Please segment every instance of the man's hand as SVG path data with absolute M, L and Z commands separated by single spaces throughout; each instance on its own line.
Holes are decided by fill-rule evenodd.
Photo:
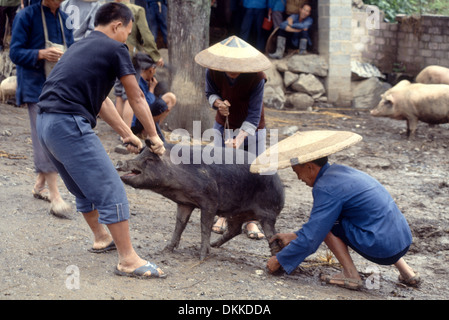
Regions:
M 155 87 L 157 86 L 158 82 L 156 78 L 154 77 L 152 77 L 149 82 L 149 91 L 153 93 L 154 93 Z
M 276 256 L 272 256 L 267 262 L 267 266 L 268 272 L 272 274 L 279 270 L 281 266 L 281 265 L 277 259 Z
M 223 101 L 218 99 L 214 101 L 214 106 L 218 108 L 219 113 L 223 116 L 228 116 L 229 114 L 229 107 L 231 106 L 229 102 L 226 100 Z
M 154 136 L 151 136 L 153 137 L 148 136 L 149 141 L 150 139 L 151 145 L 150 150 L 154 153 L 160 155 L 158 156 L 162 156 L 164 154 L 165 150 L 164 144 L 158 135 Z
M 142 148 L 143 146 L 141 141 L 137 136 L 133 135 L 125 138 L 123 138 L 123 142 L 126 146 L 128 151 L 133 153 L 138 154 Z
M 269 241 L 270 244 L 275 241 L 278 240 L 279 245 L 283 248 L 289 244 L 289 243 L 297 238 L 297 235 L 294 233 L 277 233 L 279 234 L 275 234 Z
M 64 52 L 59 49 L 54 47 L 52 47 L 48 48 L 39 50 L 38 55 L 38 59 L 40 60 L 44 59 L 51 62 L 57 62 L 61 57 L 64 53 Z

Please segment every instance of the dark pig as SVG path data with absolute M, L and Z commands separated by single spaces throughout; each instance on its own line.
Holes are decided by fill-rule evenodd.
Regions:
M 414 136 L 419 121 L 425 122 L 429 124 L 440 124 L 449 122 L 449 85 L 443 84 L 433 84 L 411 83 L 407 80 L 402 80 L 395 86 L 387 91 L 381 96 L 381 100 L 376 108 L 372 109 L 370 112 L 372 116 L 381 117 L 388 117 L 394 119 L 407 121 L 407 137 Z
M 236 155 L 249 156 L 245 151 L 225 148 L 231 150 L 231 159 L 225 149 L 200 146 L 191 147 L 187 145 L 182 146 L 166 144 L 166 153 L 160 157 L 146 148 L 134 159 L 125 162 L 116 168 L 120 171 L 132 171 L 120 177 L 123 182 L 135 188 L 142 189 L 149 189 L 177 203 L 177 216 L 175 229 L 171 241 L 165 249 L 171 251 L 178 246 L 183 231 L 194 209 L 199 208 L 201 212 L 201 245 L 200 260 L 204 259 L 210 251 L 210 246 L 218 247 L 237 235 L 241 233 L 242 223 L 258 219 L 268 241 L 275 233 L 275 222 L 284 205 L 284 188 L 278 174 L 262 175 L 250 173 L 248 161 L 243 163 L 236 159 Z M 228 226 L 226 232 L 214 242 L 210 244 L 211 232 L 215 215 L 226 217 Z M 281 249 L 277 243 L 271 243 L 270 247 L 272 256 Z M 185 161 L 180 161 L 181 153 Z M 215 160 L 211 161 L 210 154 Z M 147 147 L 150 142 L 146 140 Z

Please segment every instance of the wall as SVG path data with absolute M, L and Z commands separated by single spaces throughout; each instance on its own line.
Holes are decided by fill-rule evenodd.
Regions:
M 449 67 L 449 17 L 443 16 L 427 15 L 407 17 L 402 15 L 396 17 L 397 23 L 384 23 L 380 12 L 377 22 L 370 24 L 372 20 L 370 12 L 366 8 L 359 9 L 353 8 L 352 23 L 352 59 L 370 63 L 376 66 L 384 73 L 390 73 L 394 71 L 400 71 L 414 77 L 425 67 L 429 65 L 438 65 Z
M 325 83 L 328 101 L 338 106 L 347 106 L 351 104 L 352 97 L 351 90 L 351 70 L 350 66 L 352 45 L 351 47 L 351 7 L 352 5 L 350 0 L 318 0 L 318 26 L 319 38 L 318 49 L 321 56 L 325 58 L 328 64 L 329 68 Z

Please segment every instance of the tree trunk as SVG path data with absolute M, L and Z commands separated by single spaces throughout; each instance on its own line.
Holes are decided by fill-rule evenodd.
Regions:
M 168 37 L 170 73 L 170 90 L 177 96 L 177 103 L 167 120 L 170 129 L 174 130 L 179 128 L 186 129 L 192 135 L 194 121 L 201 121 L 201 133 L 212 127 L 214 113 L 209 106 L 205 96 L 205 69 L 197 64 L 194 60 L 196 54 L 209 46 L 210 0 L 168 0 Z

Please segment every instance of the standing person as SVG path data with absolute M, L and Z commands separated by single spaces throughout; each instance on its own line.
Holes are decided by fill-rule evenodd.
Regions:
M 264 18 L 266 13 L 267 5 L 267 0 L 243 0 L 243 6 L 245 10 L 241 26 L 240 35 L 243 41 L 249 41 L 251 33 L 252 28 L 255 28 L 256 32 L 256 43 L 255 47 L 260 51 L 263 51 L 265 46 L 265 41 L 262 26 Z
M 284 20 L 285 4 L 285 0 L 269 0 L 268 3 L 268 7 L 269 9 L 268 14 L 271 15 L 273 23 L 273 29 L 275 29 L 280 26 L 280 25 Z
M 157 66 L 162 67 L 164 62 L 158 49 L 154 38 L 148 26 L 145 9 L 139 5 L 131 4 L 129 0 L 114 0 L 117 2 L 122 3 L 128 7 L 131 11 L 133 13 L 134 21 L 131 31 L 131 33 L 128 37 L 126 43 L 129 49 L 132 58 L 137 52 L 142 52 L 148 54 L 153 60 L 157 62 Z M 117 78 L 117 80 L 114 86 L 114 91 L 116 98 L 116 108 L 119 113 L 128 125 L 132 118 L 132 109 L 129 103 L 122 83 Z
M 142 123 L 153 145 L 152 151 L 160 155 L 165 151 L 163 144 L 157 134 L 153 120 L 144 96 L 137 83 L 134 70 L 125 41 L 131 31 L 133 18 L 131 10 L 123 4 L 111 2 L 103 5 L 99 8 L 95 17 L 95 30 L 87 37 L 74 44 L 63 56 L 45 83 L 38 105 L 37 130 L 41 144 L 54 163 L 70 192 L 74 194 L 78 211 L 82 213 L 94 236 L 93 252 L 102 252 L 116 248 L 118 252 L 119 260 L 115 273 L 119 275 L 149 278 L 165 276 L 162 270 L 154 264 L 143 259 L 136 253 L 132 245 L 129 232 L 129 205 L 123 184 L 99 138 L 93 131 L 98 116 L 107 123 L 121 136 L 129 151 L 136 153 L 142 148 L 142 141 L 134 135 L 118 114 L 111 100 L 107 97 L 117 77 L 123 83 L 131 105 L 136 115 Z
M 12 27 L 14 18 L 16 14 L 16 12 L 21 3 L 20 0 L 0 0 L 0 52 L 4 50 L 4 45 L 3 41 L 5 36 L 6 28 L 6 18 L 8 18 L 8 23 L 11 31 Z
M 261 53 L 249 44 L 235 36 L 232 36 L 195 55 L 195 61 L 202 66 L 207 68 L 206 73 L 206 96 L 211 107 L 217 111 L 214 126 L 216 134 L 214 138 L 215 146 L 224 147 L 225 143 L 224 138 L 228 129 L 239 131 L 234 138 L 227 139 L 226 145 L 235 148 L 242 147 L 258 156 L 265 150 L 266 131 L 265 126 L 263 100 L 264 86 L 267 78 L 263 70 L 268 69 L 271 65 L 270 61 Z M 246 227 L 247 236 L 254 239 L 261 239 L 265 237 L 254 222 L 249 222 Z M 223 233 L 226 227 L 226 222 L 225 218 L 219 218 L 213 228 L 213 232 Z M 249 136 L 254 137 L 249 140 Z
M 284 167 L 291 166 L 298 178 L 312 188 L 313 206 L 309 220 L 297 232 L 276 234 L 270 241 L 279 240 L 283 249 L 267 261 L 268 272 L 276 272 L 281 266 L 288 273 L 292 272 L 306 257 L 315 252 L 323 241 L 334 254 L 342 266 L 343 271 L 335 275 L 324 275 L 320 278 L 327 283 L 358 290 L 363 284 L 348 250 L 348 246 L 365 258 L 377 264 L 386 265 L 394 264 L 400 272 L 399 280 L 408 285 L 415 286 L 419 284 L 420 279 L 402 258 L 408 250 L 412 240 L 411 231 L 405 218 L 386 189 L 376 180 L 367 174 L 347 166 L 328 163 L 328 156 L 358 141 L 362 138 L 352 132 L 312 131 L 295 135 L 278 143 L 280 162 L 284 162 Z M 283 151 L 289 144 L 291 152 L 288 157 L 283 156 Z
M 167 34 L 167 0 L 147 0 L 148 8 L 147 14 L 147 18 L 148 24 L 153 35 L 156 40 L 158 36 L 158 30 L 160 30 L 162 35 L 165 47 L 169 46 L 168 45 Z
M 61 5 L 61 10 L 65 12 L 69 17 L 71 21 L 70 25 L 73 31 L 74 41 L 76 42 L 85 37 L 89 35 L 94 29 L 94 22 L 95 14 L 98 9 L 102 3 L 97 0 L 64 0 Z
M 50 68 L 64 55 L 64 50 L 71 46 L 73 42 L 72 30 L 68 29 L 66 24 L 67 16 L 63 11 L 59 9 L 62 0 L 42 0 L 42 4 L 35 4 L 27 7 L 19 12 L 14 19 L 10 49 L 10 60 L 17 65 L 17 83 L 16 100 L 18 105 L 26 104 L 28 109 L 34 157 L 34 162 L 37 178 L 33 190 L 34 197 L 51 202 L 50 212 L 57 216 L 65 217 L 71 208 L 61 197 L 58 187 L 58 174 L 56 168 L 41 147 L 36 134 L 36 116 L 38 109 L 37 103 Z
M 277 43 L 276 41 L 277 48 L 275 52 L 271 54 L 269 54 L 270 58 L 276 59 L 280 59 L 282 58 L 289 40 L 294 48 L 299 48 L 299 53 L 302 54 L 306 53 L 307 46 L 312 44 L 308 31 L 313 23 L 313 20 L 310 16 L 312 10 L 310 4 L 305 3 L 301 7 L 298 14 L 294 14 L 288 17 L 287 20 L 281 23 L 279 33 L 277 37 Z

